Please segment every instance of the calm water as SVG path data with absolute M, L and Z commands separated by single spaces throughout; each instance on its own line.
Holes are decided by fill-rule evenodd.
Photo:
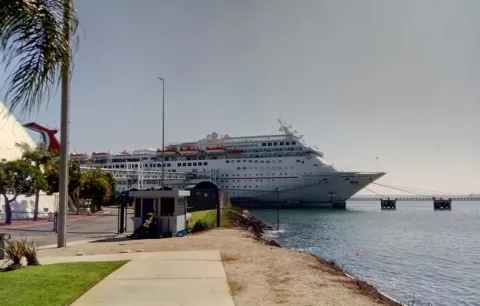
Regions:
M 304 250 L 328 259 L 334 260 L 349 273 L 366 280 L 374 285 L 380 290 L 403 302 L 414 297 L 418 302 L 435 305 L 480 305 L 480 202 L 460 202 L 452 204 L 452 211 L 433 211 L 432 202 L 397 202 L 397 211 L 380 211 L 380 203 L 354 202 L 348 204 L 348 211 L 318 210 L 280 210 L 280 232 L 273 231 L 268 234 L 280 242 L 282 246 Z M 270 224 L 276 224 L 277 211 L 252 211 L 256 216 Z

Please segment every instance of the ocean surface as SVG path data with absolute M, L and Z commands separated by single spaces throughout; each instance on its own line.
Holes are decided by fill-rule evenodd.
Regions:
M 347 202 L 347 211 L 325 209 L 279 210 L 280 230 L 270 231 L 266 236 L 277 240 L 282 246 L 306 251 L 334 261 L 348 273 L 367 281 L 383 292 L 404 303 L 415 301 L 415 305 L 438 305 L 442 306 L 461 305 L 480 305 L 480 202 L 453 202 L 451 211 L 434 211 L 432 202 L 397 202 L 397 211 L 381 211 L 379 202 Z M 253 214 L 270 225 L 277 226 L 277 210 L 254 210 Z

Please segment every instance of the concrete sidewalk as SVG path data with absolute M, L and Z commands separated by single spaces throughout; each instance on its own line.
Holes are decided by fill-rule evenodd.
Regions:
M 38 258 L 42 265 L 65 262 L 132 260 L 108 276 L 76 301 L 72 306 L 97 305 L 141 305 L 184 306 L 234 306 L 222 261 L 218 251 L 185 251 L 181 252 L 152 252 L 102 255 L 79 256 L 45 257 Z

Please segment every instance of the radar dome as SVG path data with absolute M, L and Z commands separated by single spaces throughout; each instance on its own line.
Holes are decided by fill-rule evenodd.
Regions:
M 12 160 L 20 158 L 22 153 L 20 149 L 14 144 L 19 143 L 26 143 L 31 146 L 35 146 L 35 142 L 31 138 L 23 127 L 16 119 L 14 115 L 10 113 L 5 105 L 0 101 L 0 159 Z
M 218 133 L 214 132 L 212 134 L 212 138 L 214 139 L 218 139 L 218 135 L 219 137 Z

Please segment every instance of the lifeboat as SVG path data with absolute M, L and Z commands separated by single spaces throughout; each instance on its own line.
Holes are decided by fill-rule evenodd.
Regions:
M 198 154 L 198 149 L 195 147 L 181 147 L 180 150 L 180 154 L 185 155 L 194 155 Z
M 225 152 L 225 148 L 223 146 L 219 145 L 217 146 L 206 146 L 205 151 L 207 153 L 223 153 Z
M 96 157 L 109 157 L 111 154 L 108 152 L 93 152 L 91 156 L 93 157 L 91 158 Z
M 227 152 L 230 154 L 239 154 L 243 152 L 243 150 L 237 149 L 232 149 Z
M 167 149 L 163 150 L 159 149 L 158 148 L 157 153 L 161 154 L 164 153 L 166 155 L 174 155 L 177 151 L 174 149 Z
M 88 154 L 84 153 L 71 153 L 70 156 L 71 159 L 74 160 L 82 160 L 87 159 L 89 158 Z

